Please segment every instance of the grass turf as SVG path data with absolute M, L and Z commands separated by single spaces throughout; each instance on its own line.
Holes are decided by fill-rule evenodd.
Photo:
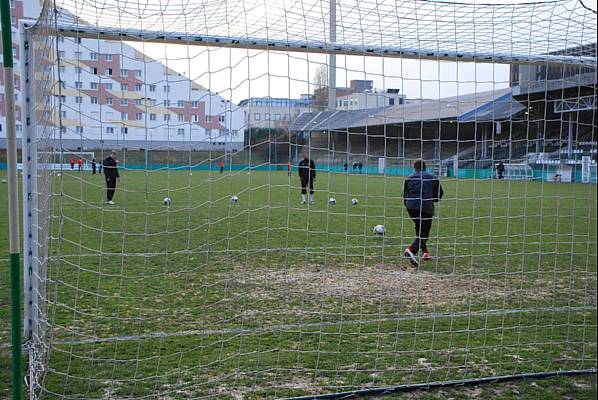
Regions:
M 413 237 L 413 227 L 401 202 L 402 178 L 320 173 L 316 185 L 316 204 L 301 206 L 297 178 L 284 173 L 234 171 L 223 174 L 192 171 L 125 171 L 119 183 L 115 206 L 106 206 L 102 177 L 72 172 L 50 178 L 63 192 L 48 203 L 53 218 L 48 219 L 50 255 L 61 255 L 49 263 L 46 283 L 53 339 L 44 385 L 47 397 L 170 397 L 265 398 L 339 391 L 368 387 L 596 366 L 596 185 L 466 180 L 443 180 L 446 195 L 438 207 L 430 244 L 434 259 L 414 272 L 399 255 Z M 387 237 L 377 237 L 370 232 L 375 224 L 385 224 Z M 9 342 L 8 323 L 0 323 L 0 344 Z M 1 279 L 0 302 L 8 306 L 8 289 Z M 0 307 L 0 319 L 9 321 L 8 307 Z M 3 348 L 0 363 L 8 365 L 8 352 Z M 169 208 L 162 206 L 164 196 L 173 199 Z M 8 387 L 9 378 L 0 378 L 0 387 Z M 230 203 L 232 194 L 239 195 L 239 203 Z M 327 198 L 334 197 L 337 205 L 328 205 Z

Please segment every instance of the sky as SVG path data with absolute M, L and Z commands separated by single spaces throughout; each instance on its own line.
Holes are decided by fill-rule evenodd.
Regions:
M 316 71 L 320 68 L 328 68 L 328 57 L 322 54 L 222 48 L 199 46 L 136 42 L 128 44 L 209 89 L 236 103 L 250 97 L 286 97 L 297 98 L 302 94 L 314 92 Z M 439 61 L 421 61 L 410 59 L 385 57 L 337 55 L 337 87 L 349 87 L 351 79 L 366 79 L 374 81 L 374 87 L 379 90 L 398 89 L 409 98 L 440 98 L 507 87 L 509 83 L 509 66 L 505 64 Z M 182 3 L 160 0 L 140 0 L 124 3 L 113 0 L 85 2 L 78 0 L 59 0 L 58 4 L 68 8 L 79 9 L 81 13 L 89 12 L 92 3 L 102 8 L 109 14 L 115 9 L 122 15 L 160 11 L 180 29 L 193 31 L 196 23 L 199 30 L 222 30 L 220 25 L 208 27 L 211 22 L 222 20 L 222 15 L 234 15 L 239 5 L 258 4 L 254 9 L 248 8 L 248 14 L 260 19 L 269 6 L 272 10 L 271 16 L 281 12 L 286 20 L 285 10 L 290 6 L 292 10 L 297 10 L 297 0 L 230 0 L 221 3 L 214 0 L 190 1 Z M 183 4 L 188 11 L 194 5 L 200 7 L 211 5 L 215 18 L 203 17 L 192 13 L 188 23 L 175 10 Z M 533 3 L 535 0 L 468 0 L 461 2 L 467 4 L 502 4 Z M 466 31 L 449 32 L 468 44 L 488 45 L 484 39 L 472 38 L 472 34 Z M 316 20 L 327 12 L 316 7 L 329 4 L 312 0 L 304 3 L 317 6 L 305 11 L 306 15 L 314 15 Z M 393 10 L 394 4 L 410 5 L 415 4 L 398 0 L 362 0 L 364 5 L 388 2 L 386 10 Z M 266 26 L 271 25 L 272 32 L 278 27 L 285 25 L 297 35 L 297 28 L 286 21 L 267 22 Z M 250 35 L 254 27 L 231 22 L 231 28 Z M 476 26 L 494 22 L 493 13 L 475 21 Z M 434 15 L 417 15 L 411 24 L 436 18 Z M 497 43 L 512 48 L 521 44 L 510 45 L 509 39 L 497 37 Z M 345 15 L 351 22 L 361 24 L 363 20 L 349 13 Z M 509 29 L 511 14 L 495 17 L 506 23 Z M 376 31 L 377 27 L 365 26 L 356 34 L 368 34 L 368 30 Z M 408 23 L 400 29 L 408 35 L 415 35 Z M 582 0 L 587 7 L 596 9 L 596 0 Z M 362 17 L 365 24 L 377 19 L 374 14 Z M 354 0 L 341 0 L 346 12 Z M 317 35 L 317 30 L 303 32 L 299 29 L 299 35 Z M 393 14 L 379 20 L 394 22 Z M 530 29 L 521 43 L 526 43 L 525 38 L 534 36 Z M 133 23 L 144 24 L 143 18 L 136 20 L 132 17 Z M 146 6 L 138 12 L 134 4 Z M 390 43 L 397 38 L 389 37 Z M 546 22 L 553 17 L 547 16 Z M 417 36 L 422 28 L 418 27 Z M 468 7 L 461 10 L 472 10 Z

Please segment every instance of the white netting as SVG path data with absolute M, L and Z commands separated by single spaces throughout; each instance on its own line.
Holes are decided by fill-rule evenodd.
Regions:
M 29 387 L 32 398 L 273 398 L 554 371 L 589 372 L 596 366 L 596 191 L 595 180 L 596 148 L 596 13 L 577 1 L 484 5 L 428 1 L 336 2 L 336 40 L 331 44 L 329 2 L 135 2 L 45 1 L 38 22 L 23 35 L 23 86 L 30 101 L 24 104 L 23 140 L 25 200 L 26 329 L 30 340 Z M 428 243 L 431 260 L 416 253 L 417 270 L 402 253 L 414 243 L 414 214 L 403 206 L 403 185 L 417 159 L 425 159 L 428 171 L 439 176 L 446 195 L 436 206 Z M 316 165 L 315 198 L 302 198 L 297 168 L 304 152 Z M 120 176 L 113 199 L 99 170 L 115 149 Z M 553 178 L 566 172 L 573 184 Z M 499 162 L 507 179 L 497 179 Z

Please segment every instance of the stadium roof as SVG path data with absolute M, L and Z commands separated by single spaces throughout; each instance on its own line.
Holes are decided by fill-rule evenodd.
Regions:
M 524 110 L 524 106 L 513 98 L 510 88 L 432 100 L 424 100 L 393 106 L 362 110 L 343 110 L 303 113 L 295 121 L 289 130 L 298 132 L 305 131 L 342 130 L 359 127 L 376 126 L 431 121 L 486 122 L 509 119 L 516 114 Z

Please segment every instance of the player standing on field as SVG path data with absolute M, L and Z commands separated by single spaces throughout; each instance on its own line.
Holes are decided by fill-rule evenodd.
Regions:
M 405 179 L 403 192 L 404 204 L 410 216 L 415 224 L 416 237 L 413 243 L 404 251 L 404 256 L 408 258 L 412 265 L 416 267 L 419 265 L 416 256 L 420 249 L 422 250 L 422 258 L 425 262 L 431 258 L 427 246 L 427 242 L 432 225 L 434 213 L 434 202 L 439 202 L 444 193 L 438 178 L 434 175 L 426 171 L 426 163 L 422 160 L 417 160 L 414 164 L 415 171 Z
M 118 164 L 116 160 L 117 154 L 116 150 L 112 150 L 110 155 L 103 162 L 103 168 L 106 182 L 107 192 L 107 196 L 108 204 L 113 205 L 116 203 L 112 200 L 115 193 L 116 185 L 116 179 L 120 178 L 118 170 Z
M 316 167 L 314 161 L 310 160 L 307 153 L 303 153 L 303 160 L 300 161 L 298 167 L 298 173 L 300 178 L 301 184 L 301 194 L 302 200 L 301 204 L 305 204 L 306 202 L 307 187 L 309 186 L 310 191 L 310 195 L 309 200 L 312 205 L 314 201 L 314 182 L 316 178 Z

